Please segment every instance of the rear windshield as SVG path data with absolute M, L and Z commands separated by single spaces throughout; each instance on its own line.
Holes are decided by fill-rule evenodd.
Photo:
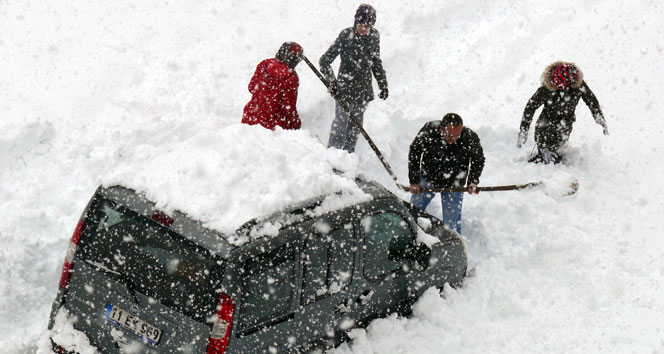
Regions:
M 222 276 L 222 262 L 204 249 L 154 221 L 139 215 L 108 200 L 102 200 L 93 204 L 93 211 L 86 220 L 86 227 L 80 242 L 77 257 L 124 284 L 130 290 L 141 293 L 199 322 L 206 322 L 207 318 L 216 312 Z

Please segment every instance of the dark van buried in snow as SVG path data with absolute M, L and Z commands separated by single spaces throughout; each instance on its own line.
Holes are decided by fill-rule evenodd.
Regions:
M 443 227 L 439 220 L 402 201 L 378 184 L 359 180 L 358 184 L 372 199 L 326 213 L 315 213 L 324 197 L 311 199 L 263 219 L 248 222 L 233 235 L 223 235 L 204 227 L 202 223 L 177 212 L 165 215 L 139 193 L 123 187 L 99 188 L 83 213 L 69 244 L 57 295 L 52 308 L 48 329 L 62 326 L 61 321 L 69 322 L 77 333 L 83 333 L 98 352 L 173 353 L 222 353 L 303 352 L 336 346 L 345 339 L 347 330 L 366 325 L 373 319 L 393 313 L 408 314 L 412 303 L 429 287 L 441 287 L 446 283 L 456 286 L 462 282 L 467 266 L 466 250 L 461 237 Z M 76 347 L 52 337 L 53 349 L 57 352 L 75 351 Z

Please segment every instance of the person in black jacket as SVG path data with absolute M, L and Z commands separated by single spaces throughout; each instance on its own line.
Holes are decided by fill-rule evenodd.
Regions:
M 358 8 L 354 17 L 354 26 L 342 30 L 334 42 L 320 58 L 319 63 L 322 74 L 328 79 L 330 93 L 338 100 L 346 103 L 357 121 L 362 125 L 364 112 L 368 103 L 375 98 L 372 85 L 372 73 L 376 79 L 380 90 L 379 97 L 384 100 L 388 98 L 388 86 L 385 72 L 380 55 L 380 34 L 373 26 L 376 21 L 376 11 L 371 5 L 361 4 Z M 358 139 L 359 129 L 350 119 L 348 114 L 337 101 L 335 112 L 335 118 L 331 126 L 328 146 L 345 150 L 353 154 Z M 340 56 L 339 76 L 335 77 L 331 64 L 336 58 Z
M 411 196 L 411 203 L 424 211 L 435 195 L 430 192 L 423 192 L 422 188 L 430 188 L 467 187 L 467 191 L 472 194 L 478 194 L 477 186 L 485 163 L 483 150 L 479 137 L 475 132 L 463 125 L 463 119 L 456 113 L 447 113 L 442 120 L 428 122 L 422 127 L 410 146 L 408 168 Z M 444 224 L 460 233 L 461 229 L 461 214 L 463 198 L 463 192 L 443 192 L 441 196 L 443 220 Z
M 548 65 L 541 77 L 542 85 L 529 100 L 524 110 L 517 142 L 518 149 L 526 142 L 533 115 L 540 106 L 544 107 L 537 121 L 535 131 L 535 140 L 539 151 L 530 158 L 529 162 L 557 163 L 562 161 L 564 151 L 575 121 L 575 110 L 580 98 L 584 101 L 589 108 L 596 123 L 602 126 L 604 134 L 608 135 L 608 128 L 597 98 L 583 79 L 583 74 L 575 64 L 558 61 Z

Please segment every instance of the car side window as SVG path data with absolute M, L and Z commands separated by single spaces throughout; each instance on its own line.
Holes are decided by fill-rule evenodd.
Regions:
M 316 234 L 306 241 L 303 253 L 303 271 L 304 269 L 302 300 L 302 304 L 308 304 L 318 299 L 340 291 L 347 287 L 351 282 L 351 278 L 354 261 L 354 247 L 352 225 L 348 223 L 348 227 L 342 227 L 335 229 L 324 235 Z
M 285 245 L 270 252 L 251 259 L 245 262 L 243 279 L 242 300 L 240 310 L 241 328 L 246 329 L 286 314 L 290 308 L 293 296 L 294 288 L 295 263 L 293 246 Z
M 364 217 L 361 223 L 364 234 L 364 273 L 365 277 L 372 279 L 380 277 L 398 270 L 402 268 L 404 263 L 403 258 L 407 248 L 413 237 L 412 232 L 407 222 L 402 217 L 395 213 L 388 212 L 388 213 L 377 214 Z

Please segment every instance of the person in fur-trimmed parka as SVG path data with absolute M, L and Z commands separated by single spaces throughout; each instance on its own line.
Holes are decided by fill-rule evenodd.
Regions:
M 596 123 L 602 126 L 604 134 L 608 136 L 608 128 L 597 98 L 583 79 L 583 74 L 575 64 L 558 61 L 546 67 L 541 79 L 542 85 L 529 100 L 524 110 L 519 132 L 517 146 L 519 148 L 526 142 L 528 133 L 534 113 L 540 106 L 544 107 L 536 123 L 535 132 L 535 140 L 539 151 L 530 158 L 529 162 L 559 163 L 564 155 L 563 147 L 567 142 L 575 121 L 575 110 L 580 98 L 584 101 L 589 108 Z

